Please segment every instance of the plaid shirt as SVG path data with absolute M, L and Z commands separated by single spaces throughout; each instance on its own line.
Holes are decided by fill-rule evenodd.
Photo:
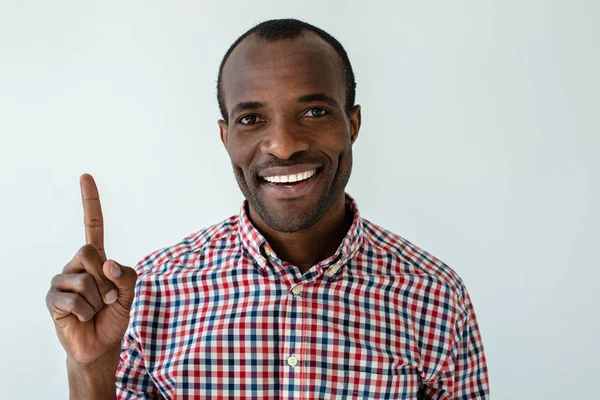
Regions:
M 125 334 L 116 380 L 119 399 L 190 398 L 332 399 L 343 398 L 410 399 L 488 399 L 487 367 L 474 310 L 463 282 L 448 266 L 404 239 L 360 217 L 355 201 L 346 194 L 347 205 L 354 213 L 353 223 L 335 254 L 315 265 L 303 275 L 296 267 L 278 258 L 269 244 L 249 221 L 245 201 L 240 214 L 189 236 L 177 245 L 154 252 L 137 264 L 138 279 L 129 328 Z

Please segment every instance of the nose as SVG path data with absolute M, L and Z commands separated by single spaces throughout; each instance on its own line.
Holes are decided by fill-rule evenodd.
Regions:
M 261 145 L 261 151 L 283 160 L 289 159 L 296 153 L 309 150 L 310 146 L 310 142 L 305 132 L 303 134 L 302 129 L 289 122 L 283 120 L 278 122 L 272 122 L 266 131 L 266 135 Z

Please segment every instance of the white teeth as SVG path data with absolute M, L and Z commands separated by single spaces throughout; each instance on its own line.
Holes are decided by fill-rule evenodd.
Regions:
M 315 168 L 314 170 L 308 171 L 302 173 L 290 175 L 277 176 L 265 177 L 263 179 L 269 182 L 274 183 L 291 183 L 300 181 L 305 180 L 315 175 L 317 171 Z

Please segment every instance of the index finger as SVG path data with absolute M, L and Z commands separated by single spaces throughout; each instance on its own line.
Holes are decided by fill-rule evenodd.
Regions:
M 86 244 L 90 244 L 96 247 L 99 251 L 104 262 L 107 259 L 104 247 L 104 230 L 102 210 L 97 187 L 95 182 L 92 176 L 88 174 L 83 174 L 80 178 L 80 183 L 84 214 L 84 221 L 86 237 Z

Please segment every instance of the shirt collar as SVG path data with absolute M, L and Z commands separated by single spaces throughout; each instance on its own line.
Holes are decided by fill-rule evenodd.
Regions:
M 239 234 L 243 245 L 254 260 L 259 272 L 264 275 L 269 273 L 269 264 L 281 273 L 286 269 L 290 268 L 291 264 L 279 259 L 265 238 L 254 226 L 251 222 L 248 215 L 248 202 L 246 199 L 242 205 L 239 217 Z M 363 227 L 357 204 L 355 200 L 346 192 L 345 197 L 346 208 L 351 210 L 353 214 L 353 221 L 346 235 L 333 255 L 317 264 L 317 270 L 323 271 L 327 276 L 332 277 L 338 273 L 356 254 L 362 245 L 363 235 Z M 330 267 L 329 271 L 324 271 Z

